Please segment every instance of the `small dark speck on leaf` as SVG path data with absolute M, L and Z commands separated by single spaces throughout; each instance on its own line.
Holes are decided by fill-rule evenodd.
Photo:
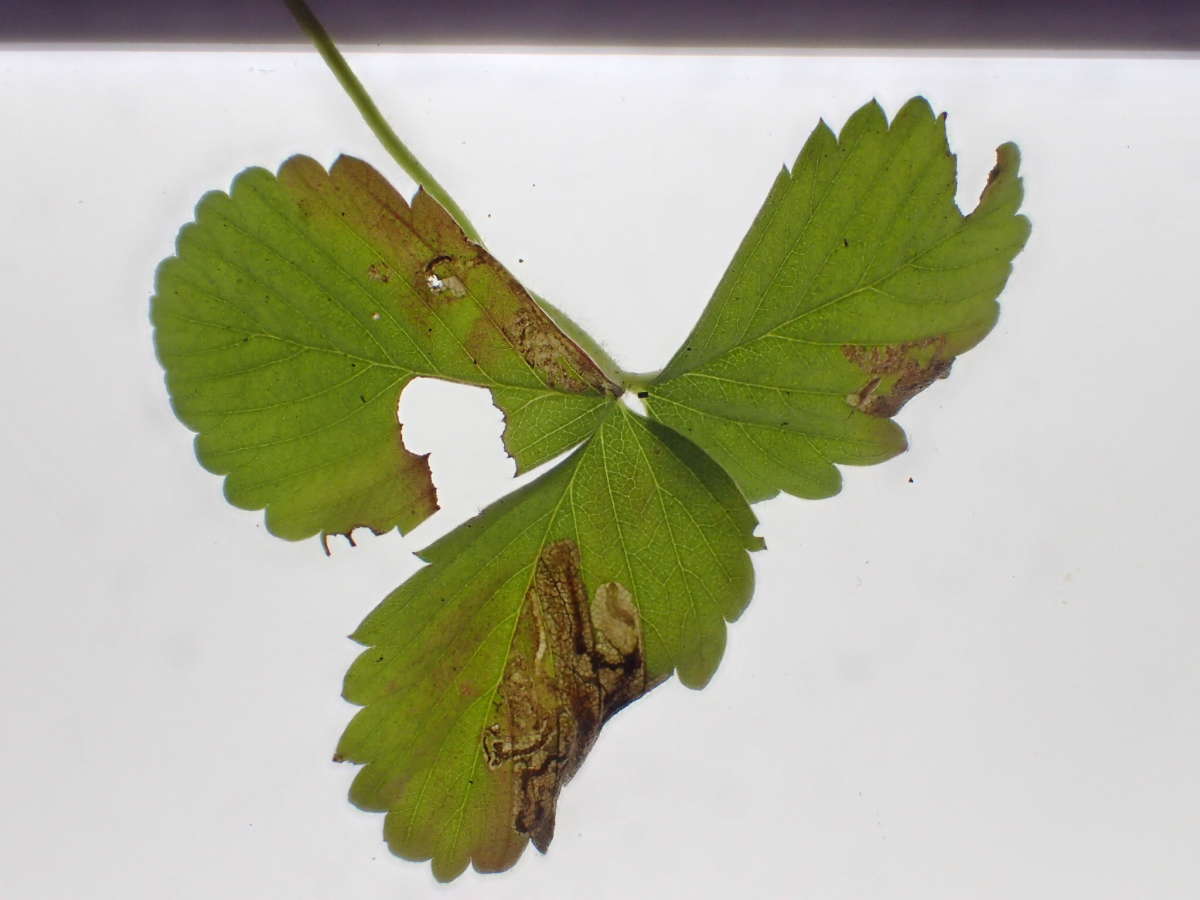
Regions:
M 385 660 L 385 656 L 380 655 L 382 656 L 377 657 L 377 662 L 382 662 Z
M 640 399 L 645 399 L 649 397 L 649 393 L 646 391 L 640 391 L 635 395 Z
M 844 247 L 849 247 L 849 242 L 847 238 L 843 238 L 843 243 Z
M 360 402 L 365 404 L 366 400 L 364 395 L 360 394 Z

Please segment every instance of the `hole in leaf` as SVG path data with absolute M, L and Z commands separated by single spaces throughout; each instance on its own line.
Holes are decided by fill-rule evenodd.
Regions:
M 430 453 L 429 464 L 442 511 L 428 521 L 440 533 L 476 513 L 493 498 L 497 498 L 513 489 L 514 464 L 504 451 L 501 439 L 503 419 L 486 389 L 428 378 L 417 378 L 407 385 L 401 395 L 398 410 L 404 444 L 414 454 Z M 429 540 L 429 533 L 422 531 L 422 540 Z

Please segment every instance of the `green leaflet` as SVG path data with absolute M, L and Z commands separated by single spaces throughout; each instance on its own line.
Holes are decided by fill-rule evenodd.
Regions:
M 1017 147 L 1005 144 L 976 210 L 964 218 L 955 205 L 955 163 L 947 147 L 943 117 L 934 117 L 925 99 L 916 97 L 905 105 L 890 126 L 874 101 L 855 113 L 837 138 L 823 122 L 812 133 L 791 172 L 783 170 L 693 332 L 646 393 L 650 415 L 689 437 L 725 468 L 752 502 L 785 492 L 812 499 L 837 493 L 842 479 L 834 464 L 872 464 L 905 450 L 905 434 L 890 419 L 912 395 L 947 373 L 954 358 L 979 342 L 994 325 L 999 309 L 995 302 L 1029 233 L 1029 220 L 1016 214 L 1022 195 Z
M 284 164 L 277 177 L 256 167 L 239 175 L 230 194 L 211 192 L 198 205 L 195 222 L 180 231 L 177 255 L 160 266 L 152 308 L 156 345 L 177 416 L 198 433 L 195 452 L 205 468 L 227 476 L 226 495 L 235 506 L 266 509 L 271 532 L 292 539 L 368 526 L 375 532 L 412 529 L 438 507 L 426 459 L 405 449 L 396 415 L 399 394 L 410 379 L 424 375 L 489 387 L 507 420 L 504 441 L 521 472 L 553 457 L 592 434 L 620 389 L 553 323 L 515 279 L 480 246 L 468 240 L 441 207 L 419 190 L 411 208 L 377 172 L 361 161 L 342 156 L 328 174 L 310 158 L 296 156 Z
M 514 773 L 511 762 L 489 769 L 483 746 L 501 711 L 500 692 L 506 668 L 522 653 L 530 666 L 538 636 L 522 633 L 536 567 L 546 548 L 565 540 L 578 547 L 582 583 L 591 598 L 601 585 L 616 583 L 627 589 L 640 613 L 647 688 L 676 671 L 689 686 L 702 687 L 716 670 L 725 644 L 725 623 L 738 617 L 751 596 L 753 576 L 747 551 L 763 546 L 752 533 L 756 520 L 730 480 L 696 448 L 668 430 L 615 404 L 593 437 L 566 460 L 534 482 L 501 500 L 420 553 L 429 564 L 385 599 L 352 636 L 368 647 L 349 670 L 344 691 L 347 700 L 364 706 L 347 729 L 337 750 L 340 758 L 368 764 L 357 776 L 350 796 L 362 808 L 389 811 L 384 832 L 393 851 L 409 859 L 431 859 L 438 879 L 454 879 L 471 860 L 484 872 L 509 867 L 524 848 L 527 836 L 514 828 Z

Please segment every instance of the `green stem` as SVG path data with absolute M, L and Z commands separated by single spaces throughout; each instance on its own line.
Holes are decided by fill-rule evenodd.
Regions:
M 449 212 L 470 239 L 482 245 L 482 239 L 463 211 L 431 174 L 397 136 L 335 45 L 327 32 L 304 0 L 283 0 L 304 32 L 308 35 L 330 69 L 356 106 L 363 118 L 384 147 L 411 178 Z
M 648 392 L 657 382 L 662 370 L 638 373 L 617 369 L 617 380 L 629 393 L 640 394 Z

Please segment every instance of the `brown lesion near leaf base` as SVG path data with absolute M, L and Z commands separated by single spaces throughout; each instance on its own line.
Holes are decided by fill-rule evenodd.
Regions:
M 847 395 L 846 402 L 851 406 L 869 415 L 880 417 L 892 417 L 914 396 L 937 380 L 948 377 L 955 357 L 946 352 L 946 336 L 940 335 L 928 338 L 892 344 L 867 346 L 844 345 L 840 348 L 847 359 L 869 376 L 858 390 Z
M 600 373 L 577 345 L 563 334 L 542 310 L 535 305 L 531 304 L 515 309 L 511 317 L 501 324 L 505 336 L 531 367 L 545 378 L 548 386 L 569 393 L 583 393 L 594 391 L 612 396 L 620 395 L 620 388 Z
M 547 545 L 541 553 L 519 619 L 512 652 L 499 688 L 493 716 L 483 733 L 483 752 L 489 768 L 494 771 L 509 767 L 512 781 L 512 828 L 528 836 L 540 851 L 545 853 L 553 837 L 557 799 L 561 789 L 578 770 L 606 720 L 656 685 L 647 682 L 640 616 L 630 590 L 615 581 L 600 585 L 590 601 L 583 581 L 577 544 L 566 538 Z
M 621 391 L 588 354 L 549 317 L 523 285 L 483 247 L 469 238 L 449 213 L 426 192 L 420 188 L 409 205 L 379 173 L 361 161 L 342 156 L 330 171 L 332 180 L 353 184 L 360 195 L 369 195 L 372 203 L 364 204 L 366 229 L 395 255 L 387 262 L 401 272 L 407 264 L 418 298 L 433 306 L 464 301 L 473 295 L 480 305 L 477 327 L 467 342 L 473 360 L 483 363 L 496 352 L 498 335 L 517 353 L 549 388 L 572 393 L 600 393 L 618 397 Z
M 596 393 L 612 397 L 619 397 L 624 392 L 575 341 L 564 332 L 537 302 L 532 295 L 504 266 L 483 247 L 470 243 L 471 253 L 455 261 L 468 284 L 489 284 L 490 315 L 481 318 L 468 343 L 481 359 L 485 357 L 497 331 L 549 388 L 568 393 Z
M 514 353 L 527 364 L 536 378 L 553 390 L 619 396 L 623 391 L 569 335 L 562 331 L 519 281 L 484 248 L 469 238 L 446 210 L 422 188 L 417 191 L 410 205 L 380 173 L 363 161 L 342 155 L 327 172 L 313 160 L 299 155 L 288 160 L 279 171 L 279 182 L 290 194 L 302 221 L 317 219 L 348 229 L 378 255 L 366 265 L 365 280 L 387 283 L 392 295 L 378 294 L 394 303 L 393 317 L 418 347 L 432 338 L 433 318 L 442 316 L 445 307 L 455 306 L 456 326 L 464 332 L 470 367 L 425 373 L 470 383 L 489 384 L 494 368 L 512 374 Z M 467 314 L 472 298 L 478 307 L 473 314 Z M 425 365 L 427 360 L 412 359 L 415 365 Z

